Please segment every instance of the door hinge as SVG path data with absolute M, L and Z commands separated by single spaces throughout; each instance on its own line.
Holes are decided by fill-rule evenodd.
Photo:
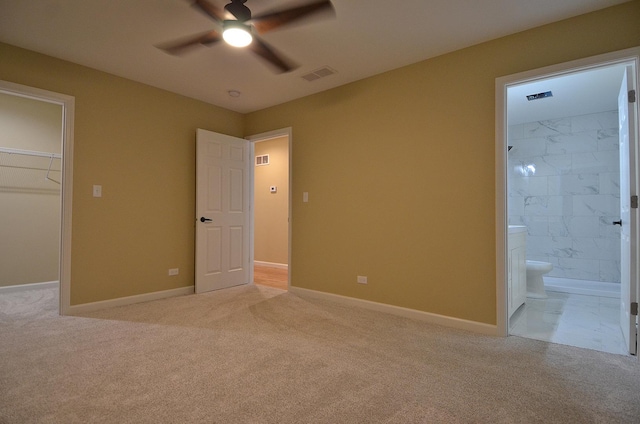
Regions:
M 635 103 L 636 101 L 636 90 L 630 90 L 628 93 L 628 102 L 631 103 Z
M 636 209 L 638 208 L 638 196 L 636 195 L 632 195 L 630 201 L 630 207 Z
M 631 315 L 636 316 L 638 315 L 638 303 L 636 302 L 632 302 L 631 304 L 630 313 Z

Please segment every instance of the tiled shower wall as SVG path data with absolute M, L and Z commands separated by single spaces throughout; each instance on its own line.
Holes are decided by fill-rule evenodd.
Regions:
M 595 281 L 620 282 L 620 227 L 611 224 L 620 218 L 619 179 L 618 116 L 617 111 L 608 112 L 509 126 L 508 143 L 512 148 L 508 154 L 508 203 L 509 225 L 526 225 L 527 231 L 526 259 L 550 262 L 554 267 L 549 276 Z

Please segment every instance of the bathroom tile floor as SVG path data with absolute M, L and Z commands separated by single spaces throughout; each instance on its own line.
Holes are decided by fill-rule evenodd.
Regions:
M 522 337 L 585 348 L 616 354 L 628 355 L 620 326 L 620 300 L 615 298 L 563 293 L 547 291 L 548 299 L 537 299 L 527 298 L 526 303 L 514 313 L 510 320 L 510 334 Z

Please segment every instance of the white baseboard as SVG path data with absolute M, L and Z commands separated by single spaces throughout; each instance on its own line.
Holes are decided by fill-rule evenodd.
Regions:
M 70 306 L 68 311 L 68 315 L 73 315 L 90 312 L 113 307 L 123 306 L 150 301 L 166 298 L 194 294 L 194 286 L 189 286 L 180 288 L 143 294 L 119 298 Z
M 4 294 L 8 293 L 24 291 L 38 289 L 42 289 L 59 288 L 59 281 L 49 281 L 51 282 L 31 283 L 27 284 L 19 285 L 6 286 L 0 287 L 0 294 Z
M 369 301 L 365 300 L 307 289 L 292 286 L 289 289 L 290 293 L 303 297 L 315 298 L 335 301 L 344 304 L 395 315 L 424 321 L 430 323 L 486 335 L 497 336 L 497 326 L 488 324 L 435 314 L 412 309 Z
M 283 269 L 288 269 L 288 264 L 275 263 L 262 261 L 258 261 L 254 260 L 254 265 L 256 265 L 274 268 Z

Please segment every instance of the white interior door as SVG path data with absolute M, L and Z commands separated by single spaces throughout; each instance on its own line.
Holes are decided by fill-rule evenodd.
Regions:
M 196 242 L 195 293 L 200 293 L 249 283 L 250 271 L 250 212 L 250 141 L 199 129 L 196 138 L 196 178 Z
M 637 248 L 635 235 L 637 231 L 637 209 L 631 209 L 631 195 L 636 195 L 635 142 L 633 103 L 629 102 L 629 93 L 633 88 L 632 68 L 628 66 L 624 75 L 618 98 L 619 127 L 620 165 L 621 245 L 621 328 L 630 353 L 636 355 L 637 345 L 636 316 L 631 314 L 631 302 L 636 302 L 637 288 L 637 262 L 636 258 Z

